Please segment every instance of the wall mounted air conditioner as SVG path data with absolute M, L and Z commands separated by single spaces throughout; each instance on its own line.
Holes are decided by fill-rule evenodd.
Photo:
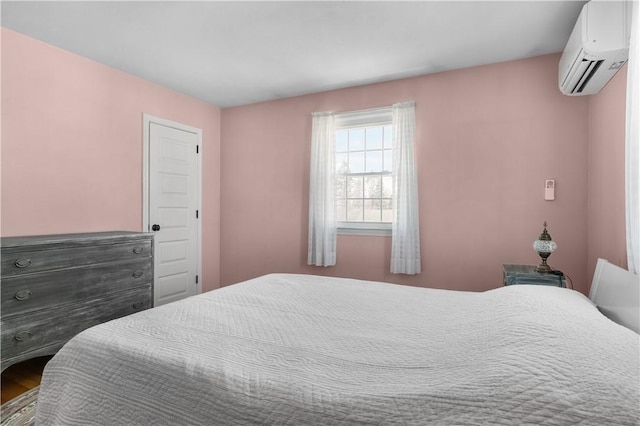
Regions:
M 564 95 L 587 95 L 594 94 L 601 90 L 613 76 L 626 62 L 628 58 L 630 34 L 631 1 L 620 1 L 592 0 L 584 5 L 564 50 L 559 63 L 559 88 Z

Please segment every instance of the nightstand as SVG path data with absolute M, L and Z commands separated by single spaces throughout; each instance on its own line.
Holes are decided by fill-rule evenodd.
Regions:
M 554 286 L 566 288 L 565 276 L 560 271 L 556 271 L 548 273 L 544 273 L 536 272 L 536 265 L 523 265 L 505 264 L 503 266 L 504 286 L 521 284 L 540 285 Z

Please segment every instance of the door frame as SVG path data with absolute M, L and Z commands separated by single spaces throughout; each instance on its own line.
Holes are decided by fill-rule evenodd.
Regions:
M 199 213 L 199 217 L 196 223 L 197 240 L 196 273 L 199 278 L 196 287 L 196 294 L 202 294 L 202 233 L 202 156 L 203 152 L 202 141 L 202 130 L 191 126 L 145 113 L 143 113 L 143 176 L 142 185 L 143 189 L 142 228 L 142 232 L 151 232 L 149 220 L 149 215 L 150 179 L 149 175 L 150 167 L 150 127 L 151 123 L 157 124 L 196 134 L 199 153 L 197 157 L 197 209 Z M 155 287 L 154 285 L 154 306 L 156 301 Z M 154 278 L 155 276 L 155 261 L 154 263 Z

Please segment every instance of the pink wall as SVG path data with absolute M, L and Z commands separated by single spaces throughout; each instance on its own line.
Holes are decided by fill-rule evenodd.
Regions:
M 502 263 L 536 264 L 539 260 L 532 248 L 545 220 L 560 249 L 550 257 L 551 265 L 570 274 L 577 289 L 587 292 L 587 183 L 588 98 L 562 96 L 557 88 L 557 54 L 316 94 L 222 110 L 221 241 L 221 284 L 225 285 L 269 272 L 295 272 L 345 276 L 423 286 L 465 290 L 484 290 L 502 285 Z M 389 274 L 390 237 L 339 236 L 337 267 L 321 268 L 306 266 L 311 112 L 318 111 L 346 111 L 382 106 L 405 100 L 415 100 L 417 124 L 416 144 L 419 179 L 423 273 L 412 277 Z M 544 179 L 557 179 L 557 200 L 552 202 L 542 200 Z
M 619 73 L 599 95 L 588 97 L 563 97 L 556 88 L 558 54 L 316 94 L 223 110 L 2 28 L 2 196 L 0 236 L 110 230 L 141 230 L 142 221 L 142 112 L 203 128 L 203 270 L 204 291 L 273 271 L 335 275 L 451 289 L 482 290 L 501 285 L 501 263 L 538 263 L 531 246 L 545 219 L 559 248 L 549 262 L 571 276 L 577 289 L 587 293 L 596 256 L 624 266 L 624 98 L 626 71 Z M 338 242 L 338 265 L 329 269 L 306 266 L 310 112 L 332 110 L 337 112 L 386 105 L 405 100 L 416 101 L 423 274 L 411 277 L 389 274 L 390 237 L 340 236 Z M 557 201 L 543 201 L 543 183 L 546 178 L 557 179 Z
M 589 118 L 588 197 L 588 265 L 587 273 L 590 278 L 593 274 L 597 258 L 603 258 L 623 268 L 627 268 L 625 218 L 625 121 L 627 66 L 617 73 L 602 91 L 595 96 L 589 97 Z
M 219 241 L 220 219 L 219 200 L 220 178 L 220 109 L 141 79 L 3 28 L 2 36 L 2 209 L 1 235 L 6 236 L 117 230 L 142 230 L 142 114 L 147 113 L 203 129 L 203 216 L 203 290 L 217 288 L 219 277 Z

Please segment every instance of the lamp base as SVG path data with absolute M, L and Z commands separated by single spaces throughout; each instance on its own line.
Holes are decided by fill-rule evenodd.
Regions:
M 552 272 L 552 271 L 551 267 L 547 264 L 547 257 L 551 254 L 544 253 L 540 253 L 540 254 L 542 261 L 535 270 L 536 272 L 543 273 L 547 273 Z
M 552 270 L 548 265 L 544 264 L 540 264 L 535 270 L 536 272 L 543 273 L 548 273 L 552 272 Z

